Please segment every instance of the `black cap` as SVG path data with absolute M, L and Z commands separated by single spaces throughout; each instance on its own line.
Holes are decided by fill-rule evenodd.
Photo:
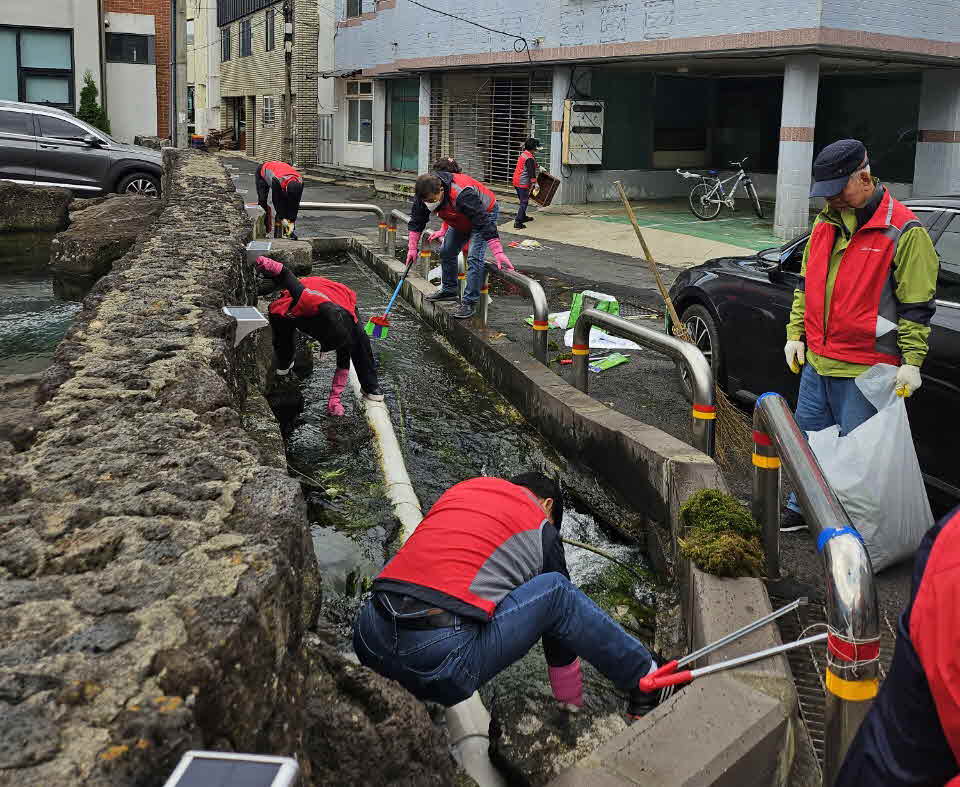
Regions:
M 813 182 L 810 192 L 810 197 L 833 197 L 843 190 L 851 174 L 869 164 L 865 146 L 861 141 L 853 139 L 843 139 L 830 144 L 819 153 L 814 162 L 813 169 Z
M 531 151 L 535 151 L 541 147 L 542 147 L 540 140 L 536 138 L 530 138 L 525 142 L 524 149 Z

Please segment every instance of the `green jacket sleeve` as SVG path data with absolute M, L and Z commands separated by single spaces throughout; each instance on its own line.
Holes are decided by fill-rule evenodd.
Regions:
M 803 289 L 795 289 L 790 317 L 787 324 L 786 335 L 788 341 L 796 341 L 801 339 L 804 333 L 805 301 L 805 293 Z M 809 239 L 803 253 L 801 269 L 800 276 L 805 278 L 809 252 Z
M 930 323 L 935 311 L 935 298 L 939 264 L 939 259 L 927 230 L 922 227 L 914 227 L 904 232 L 899 241 L 893 264 L 896 287 L 895 293 L 898 301 L 898 342 L 904 363 L 920 367 L 927 353 Z

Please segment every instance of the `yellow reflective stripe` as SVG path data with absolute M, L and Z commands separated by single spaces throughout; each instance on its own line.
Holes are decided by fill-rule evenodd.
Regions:
M 781 463 L 779 457 L 773 457 L 763 456 L 753 452 L 752 457 L 752 461 L 755 466 L 766 469 L 777 469 L 781 467 Z
M 707 420 L 713 420 L 717 417 L 715 412 L 704 412 L 694 409 L 691 410 L 693 418 Z
M 574 348 L 573 350 L 572 348 L 572 354 L 575 355 L 588 355 L 589 351 L 588 349 L 578 349 Z
M 849 681 L 837 676 L 828 668 L 826 672 L 826 689 L 841 699 L 852 701 L 864 701 L 873 699 L 878 694 L 878 679 L 870 679 L 855 681 Z

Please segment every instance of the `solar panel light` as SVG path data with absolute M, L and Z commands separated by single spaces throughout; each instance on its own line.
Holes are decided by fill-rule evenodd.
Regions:
M 297 761 L 288 757 L 206 751 L 189 751 L 184 754 L 176 768 L 165 783 L 163 787 L 297 787 L 299 768 Z

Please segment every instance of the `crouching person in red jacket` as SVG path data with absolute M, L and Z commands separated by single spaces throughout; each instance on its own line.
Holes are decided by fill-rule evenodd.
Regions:
M 559 530 L 564 510 L 560 484 L 539 473 L 526 473 L 507 480 L 485 477 L 460 482 L 442 495 L 404 545 L 374 581 L 372 598 L 363 605 L 354 626 L 354 648 L 362 664 L 398 682 L 419 698 L 450 706 L 469 698 L 481 686 L 524 655 L 542 637 L 550 681 L 557 701 L 575 706 L 582 705 L 582 681 L 579 657 L 586 659 L 622 689 L 630 692 L 628 717 L 640 718 L 660 702 L 662 692 L 642 693 L 637 682 L 657 667 L 652 655 L 570 581 Z
M 336 351 L 337 366 L 327 404 L 328 414 L 335 416 L 344 416 L 341 396 L 347 384 L 350 364 L 352 359 L 365 398 L 374 401 L 383 401 L 369 339 L 359 324 L 356 293 L 344 285 L 321 277 L 306 277 L 298 280 L 281 262 L 262 256 L 256 262 L 256 269 L 285 289 L 269 306 L 269 315 L 278 376 L 288 375 L 294 364 L 296 330 L 300 330 L 319 342 L 322 352 Z
M 900 617 L 893 659 L 887 675 L 872 706 L 853 741 L 835 783 L 835 787 L 960 787 L 960 602 L 960 507 L 945 517 L 926 534 L 917 552 L 910 601 Z

